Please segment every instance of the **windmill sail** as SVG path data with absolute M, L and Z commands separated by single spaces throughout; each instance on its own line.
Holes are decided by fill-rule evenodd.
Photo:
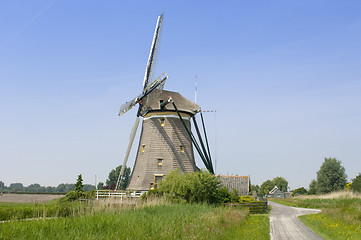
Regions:
M 152 42 L 152 44 L 147 64 L 143 82 L 143 93 L 129 102 L 122 105 L 118 116 L 122 115 L 133 108 L 137 103 L 140 103 L 137 116 L 131 132 L 130 139 L 128 145 L 127 151 L 124 158 L 123 163 L 118 179 L 116 186 L 116 190 L 119 186 L 120 180 L 124 172 L 129 155 L 131 149 L 134 141 L 135 135 L 137 131 L 139 123 L 139 116 L 144 115 L 147 111 L 149 105 L 153 101 L 158 98 L 162 91 L 164 84 L 165 80 L 167 79 L 167 75 L 164 73 L 157 79 L 148 86 L 148 83 L 151 77 L 153 68 L 155 63 L 160 37 L 164 14 L 161 14 L 158 18 Z
M 143 82 L 143 88 L 144 88 L 143 92 L 144 92 L 146 87 L 147 87 L 149 80 L 151 76 L 154 65 L 156 59 L 155 58 L 159 45 L 160 35 L 162 27 L 163 21 L 164 13 L 160 16 L 158 17 L 156 26 L 153 38 L 151 49 L 150 51 L 146 69 Z
M 168 77 L 166 73 L 163 73 L 162 75 L 149 85 L 147 89 L 150 89 L 151 91 L 144 99 L 143 105 L 140 113 L 142 116 L 146 114 L 148 111 L 149 105 L 150 105 L 156 100 L 157 100 L 160 95 L 161 94 L 164 87 L 165 81 Z M 147 91 L 148 90 L 144 91 L 147 92 Z
M 130 101 L 125 103 L 121 105 L 118 117 L 122 116 L 125 113 L 133 108 L 137 103 L 141 103 L 141 112 L 144 112 L 147 108 L 154 100 L 158 98 L 158 97 L 161 93 L 164 86 L 165 81 L 168 77 L 166 73 L 164 73 L 154 81 L 147 87 L 145 88 L 143 93 L 138 96 Z
M 118 116 L 119 117 L 123 115 L 125 113 L 132 109 L 137 103 L 137 98 L 139 97 L 137 97 L 132 100 L 121 105 L 120 110 Z

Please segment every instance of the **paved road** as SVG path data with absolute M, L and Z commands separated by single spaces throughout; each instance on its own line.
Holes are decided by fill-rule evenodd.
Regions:
M 272 202 L 268 202 L 272 207 L 270 218 L 270 230 L 271 240 L 299 240 L 303 239 L 312 240 L 320 240 L 324 239 L 320 237 L 307 227 L 299 220 L 298 221 L 297 216 L 314 213 L 320 212 L 320 210 L 291 207 L 286 206 Z

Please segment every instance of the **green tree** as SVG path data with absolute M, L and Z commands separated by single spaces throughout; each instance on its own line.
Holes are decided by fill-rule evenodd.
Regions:
M 83 181 L 82 176 L 83 175 L 79 174 L 77 180 L 77 181 L 75 184 L 75 189 L 68 192 L 67 193 L 65 197 L 64 196 L 63 201 L 67 202 L 71 202 L 76 200 L 85 196 L 85 194 L 83 190 L 84 184 L 83 186 Z M 68 184 L 63 184 L 65 185 L 65 189 L 70 186 L 72 185 Z
M 336 191 L 344 188 L 344 187 L 347 183 L 347 176 L 345 173 L 345 168 L 341 165 L 341 161 L 340 161 L 335 158 L 325 158 L 324 161 L 321 166 L 320 169 L 317 173 L 317 193 L 328 193 L 332 191 Z
M 317 192 L 317 181 L 314 179 L 313 179 L 310 184 L 309 187 L 309 189 L 308 194 L 311 195 L 315 195 Z
M 56 188 L 56 191 L 59 192 L 65 192 L 65 184 L 61 183 L 63 184 L 59 184 Z
M 104 188 L 104 183 L 103 182 L 99 182 L 97 186 L 97 189 L 100 190 Z
M 112 169 L 110 172 L 106 181 L 106 184 L 109 189 L 115 189 L 116 185 L 121 169 L 122 165 L 121 165 L 116 168 L 117 169 Z M 120 189 L 126 189 L 130 180 L 130 175 L 131 171 L 129 167 L 125 167 L 124 173 L 122 177 L 121 178 L 120 185 Z
M 261 196 L 263 196 L 269 193 L 269 191 L 273 189 L 275 187 L 275 183 L 273 181 L 269 180 L 268 180 L 264 182 L 263 182 L 261 186 L 260 185 L 259 194 Z
M 354 178 L 350 187 L 350 189 L 356 192 L 361 192 L 361 173 L 359 173 L 359 175 Z
M 22 183 L 11 183 L 9 187 L 10 192 L 11 191 L 20 192 L 20 191 L 24 191 L 24 187 Z
M 307 194 L 307 190 L 303 187 L 301 187 L 296 189 L 295 189 L 292 191 L 295 196 L 299 195 L 303 195 Z
M 250 188 L 250 194 L 254 193 L 252 192 L 255 191 L 257 195 L 257 193 L 258 193 L 260 188 L 259 185 L 251 185 Z
M 4 191 L 5 190 L 5 186 L 4 182 L 0 181 L 0 191 Z
M 213 203 L 218 203 L 226 201 L 231 201 L 233 198 L 231 193 L 229 193 L 228 189 L 220 186 L 219 180 L 214 175 L 207 171 L 199 171 L 191 173 L 182 173 L 178 170 L 176 171 L 172 171 L 166 176 L 165 180 L 159 182 L 158 187 L 158 191 L 165 196 L 172 199 L 183 199 L 189 203 L 198 203 L 202 202 Z
M 82 175 L 80 174 L 79 173 L 77 181 L 75 185 L 75 191 L 78 192 L 83 192 L 83 186 L 84 188 L 83 183 Z
M 24 191 L 31 192 L 45 192 L 46 190 L 44 186 L 40 186 L 40 184 L 34 183 L 35 184 L 31 184 L 23 190 L 26 190 Z
M 84 184 L 83 190 L 87 192 L 90 191 L 95 190 L 95 185 L 88 184 Z
M 47 193 L 51 193 L 55 192 L 56 188 L 54 187 L 48 186 L 48 188 L 47 186 L 45 190 Z
M 278 189 L 282 191 L 283 192 L 287 192 L 288 188 L 288 182 L 285 178 L 281 177 L 276 177 L 271 181 L 275 184 L 274 185 L 278 187 Z

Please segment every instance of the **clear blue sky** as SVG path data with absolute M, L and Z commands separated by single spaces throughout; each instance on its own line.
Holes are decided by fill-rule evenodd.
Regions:
M 22 1 L 0 1 L 0 178 L 6 185 L 17 182 L 56 186 L 60 183 L 73 183 L 81 172 L 86 183 L 94 183 L 95 174 L 98 181 L 105 181 L 110 170 L 121 164 L 135 114 L 135 110 L 117 119 L 120 104 L 136 96 L 140 91 L 157 16 L 165 11 L 165 21 L 157 67 L 158 74 L 167 71 L 169 78 L 164 89 L 180 92 L 189 99 L 194 99 L 194 76 L 198 75 L 198 103 L 204 109 L 217 109 L 217 115 L 207 114 L 206 119 L 213 153 L 217 155 L 217 173 L 226 174 L 251 175 L 252 184 L 260 184 L 279 175 L 287 179 L 291 188 L 308 187 L 325 157 L 335 157 L 342 161 L 350 180 L 361 171 L 361 77 L 361 1 L 353 1 L 202 1 L 50 1 L 46 0 Z M 128 165 L 134 166 L 134 150 Z

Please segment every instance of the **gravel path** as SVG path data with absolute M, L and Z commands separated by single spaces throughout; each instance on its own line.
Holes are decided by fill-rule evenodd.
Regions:
M 299 240 L 303 239 L 312 240 L 322 240 L 322 238 L 316 234 L 310 229 L 303 224 L 297 217 L 297 216 L 315 213 L 318 213 L 322 210 L 291 207 L 276 203 L 270 201 L 269 203 L 272 207 L 270 218 L 270 230 L 271 240 Z

